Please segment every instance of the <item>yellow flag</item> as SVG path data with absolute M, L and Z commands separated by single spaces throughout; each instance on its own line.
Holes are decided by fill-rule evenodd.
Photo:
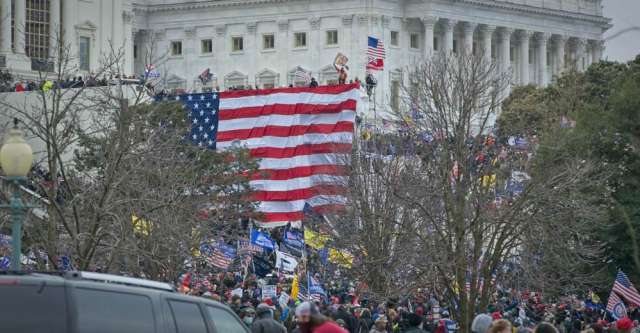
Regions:
M 134 214 L 132 214 L 131 217 L 134 233 L 143 235 L 144 236 L 149 236 L 150 232 L 151 232 L 152 224 L 150 221 L 143 219 L 139 218 Z
M 305 229 L 304 234 L 304 238 L 305 244 L 315 249 L 320 249 L 324 248 L 325 244 L 329 239 L 329 236 L 314 232 L 314 231 L 307 229 Z
M 299 291 L 299 282 L 297 274 L 294 277 L 292 284 L 291 293 L 291 298 L 295 300 L 297 300 Z
M 353 264 L 354 257 L 351 253 L 344 251 L 340 251 L 332 248 L 330 249 L 329 250 L 329 254 L 328 258 L 330 262 L 331 262 L 344 267 L 351 268 Z
M 496 175 L 494 174 L 490 174 L 492 175 L 485 175 L 481 177 L 482 187 L 495 187 L 496 183 Z

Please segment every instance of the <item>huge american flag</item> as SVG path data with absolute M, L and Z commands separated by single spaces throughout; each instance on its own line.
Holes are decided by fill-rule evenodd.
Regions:
M 616 293 L 620 295 L 625 300 L 630 303 L 640 307 L 640 294 L 635 288 L 624 272 L 621 270 L 619 270 L 616 277 L 612 290 Z
M 177 96 L 176 100 L 182 101 L 188 110 L 191 123 L 190 139 L 200 147 L 223 150 L 238 146 L 248 148 L 252 157 L 259 158 L 259 172 L 252 176 L 250 183 L 259 204 L 257 210 L 261 216 L 261 226 L 282 226 L 288 223 L 297 224 L 303 219 L 305 203 L 320 212 L 342 206 L 345 202 L 346 169 L 352 146 L 356 107 L 360 93 L 358 84 L 309 88 L 286 88 L 278 89 L 233 91 L 217 93 L 188 94 Z

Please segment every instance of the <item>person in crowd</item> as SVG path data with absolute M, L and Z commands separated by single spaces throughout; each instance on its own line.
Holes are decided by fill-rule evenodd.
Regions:
M 309 302 L 302 302 L 296 309 L 296 316 L 298 320 L 298 327 L 301 333 L 346 333 L 347 331 L 320 313 L 316 305 Z
M 423 328 L 423 322 L 422 317 L 421 317 L 414 313 L 409 313 L 406 315 L 407 325 L 408 327 L 405 333 L 426 333 L 426 332 Z
M 318 83 L 316 79 L 313 77 L 312 77 L 310 82 L 309 87 L 313 88 L 318 87 Z
M 358 321 L 358 332 L 356 333 L 366 333 L 370 330 L 373 325 L 373 321 L 372 319 L 371 312 L 368 308 L 364 308 L 361 312 Z
M 633 322 L 629 317 L 625 317 L 616 321 L 616 327 L 619 332 L 624 333 L 630 333 L 632 330 L 634 326 Z
M 533 332 L 534 333 L 558 333 L 558 331 L 555 326 L 548 322 L 542 322 L 536 326 Z
M 503 319 L 499 319 L 499 320 L 494 321 L 489 328 L 488 333 L 512 333 L 512 327 L 511 323 L 507 320 Z
M 283 325 L 274 319 L 274 312 L 272 307 L 265 303 L 260 303 L 256 309 L 256 318 L 251 327 L 252 333 L 286 333 L 287 331 L 284 325 Z
M 474 319 L 472 323 L 471 330 L 474 333 L 487 333 L 491 325 L 493 320 L 492 317 L 486 314 L 478 314 Z
M 388 333 L 387 328 L 388 321 L 386 316 L 384 314 L 379 316 L 378 317 L 375 321 L 373 326 L 370 331 L 370 333 Z
M 240 310 L 240 314 L 239 316 L 245 325 L 250 328 L 252 325 L 256 315 L 255 309 L 254 308 L 250 306 L 246 306 Z

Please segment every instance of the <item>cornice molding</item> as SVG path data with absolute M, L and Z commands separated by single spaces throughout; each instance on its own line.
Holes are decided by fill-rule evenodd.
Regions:
M 475 5 L 481 7 L 488 7 L 502 9 L 524 13 L 544 15 L 567 18 L 601 24 L 605 27 L 609 28 L 611 19 L 601 16 L 592 15 L 552 9 L 538 7 L 520 4 L 511 3 L 503 1 L 493 1 L 489 2 L 482 0 L 457 0 L 457 2 Z
M 601 16 L 578 13 L 563 10 L 559 10 L 544 8 L 521 4 L 517 4 L 499 0 L 494 1 L 478 0 L 455 0 L 455 3 L 473 5 L 479 7 L 502 9 L 516 12 L 533 14 L 566 18 L 599 24 L 606 29 L 610 27 L 611 19 Z M 150 5 L 134 4 L 134 12 L 156 12 L 182 10 L 198 10 L 210 8 L 250 6 L 264 4 L 272 4 L 294 2 L 299 2 L 304 0 L 211 0 L 206 1 L 170 4 L 154 4 Z

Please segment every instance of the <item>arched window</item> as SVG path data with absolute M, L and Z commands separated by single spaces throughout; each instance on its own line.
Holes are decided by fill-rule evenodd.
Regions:
M 171 75 L 167 80 L 166 78 L 165 85 L 166 89 L 173 90 L 173 91 L 182 90 L 186 89 L 186 81 L 185 79 L 174 74 L 175 75 Z
M 242 73 L 237 71 L 232 72 L 227 74 L 224 78 L 224 83 L 225 89 L 246 89 L 248 85 L 248 76 Z
M 287 83 L 296 87 L 301 87 L 308 86 L 310 80 L 312 76 L 312 72 L 310 70 L 306 69 L 301 66 L 297 66 L 289 71 L 288 74 Z
M 320 72 L 319 82 L 324 85 L 337 85 L 338 83 L 338 74 L 336 70 L 333 66 L 334 65 L 328 65 L 319 70 L 319 74 Z
M 277 88 L 279 79 L 279 74 L 274 71 L 268 69 L 264 69 L 257 74 L 255 78 L 256 86 L 261 89 L 268 89 Z

